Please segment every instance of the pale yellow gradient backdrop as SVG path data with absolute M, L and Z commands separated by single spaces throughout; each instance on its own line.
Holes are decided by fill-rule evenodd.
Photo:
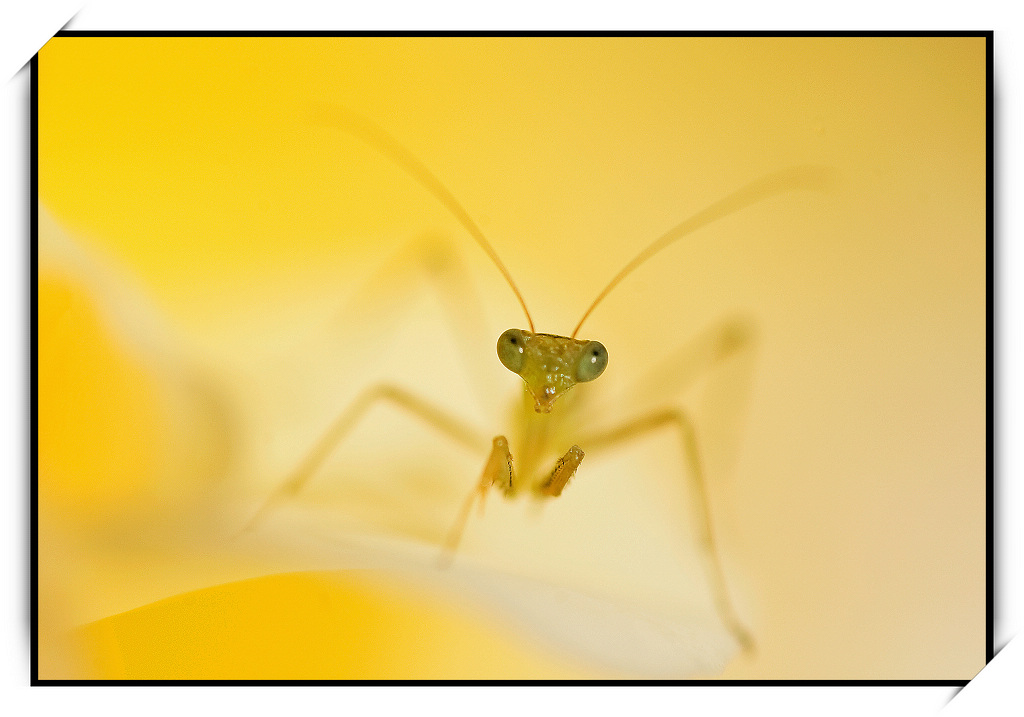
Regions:
M 540 331 L 567 334 L 602 286 L 640 249 L 671 226 L 753 179 L 795 164 L 829 165 L 842 177 L 837 191 L 775 197 L 680 241 L 627 279 L 592 316 L 582 333 L 610 348 L 609 386 L 626 387 L 692 337 L 730 315 L 748 319 L 759 337 L 749 390 L 726 391 L 725 406 L 694 405 L 706 426 L 715 518 L 735 596 L 757 639 L 757 653 L 738 656 L 721 676 L 742 679 L 971 679 L 985 662 L 985 43 L 971 38 L 486 38 L 56 38 L 39 55 L 39 198 L 58 232 L 146 300 L 146 340 L 128 337 L 109 297 L 64 260 L 40 259 L 40 677 L 602 677 L 613 676 L 514 632 L 488 613 L 473 614 L 390 578 L 302 572 L 331 565 L 207 555 L 198 534 L 243 521 L 361 387 L 380 379 L 396 380 L 494 432 L 518 380 L 496 364 L 493 343 L 501 330 L 524 322 L 512 294 L 463 229 L 420 187 L 374 151 L 316 118 L 317 102 L 348 107 L 386 128 L 439 175 L 482 227 L 517 280 Z M 456 247 L 481 295 L 484 341 L 467 358 L 491 388 L 479 396 L 454 355 L 441 312 L 427 288 L 405 288 L 406 273 L 385 274 L 383 289 L 359 288 L 424 235 Z M 423 435 L 406 445 L 381 415 L 335 465 L 411 476 L 424 465 L 452 474 L 422 515 L 451 516 L 486 456 L 468 457 Z M 396 321 L 421 342 L 398 356 L 373 332 Z M 386 503 L 417 516 L 415 480 L 394 483 Z M 349 499 L 326 479 L 302 499 L 328 509 Z M 342 330 L 333 317 L 351 300 L 365 320 Z M 410 320 L 390 319 L 408 301 Z

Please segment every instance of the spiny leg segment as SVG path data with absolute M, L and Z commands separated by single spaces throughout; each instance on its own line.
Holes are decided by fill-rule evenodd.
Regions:
M 555 497 L 559 496 L 580 465 L 585 455 L 578 445 L 574 445 L 559 460 L 546 480 L 538 486 L 537 491 L 538 495 L 546 497 Z

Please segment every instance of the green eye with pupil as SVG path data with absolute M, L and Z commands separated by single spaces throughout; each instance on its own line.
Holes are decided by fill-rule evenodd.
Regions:
M 502 364 L 511 371 L 518 374 L 523 367 L 524 359 L 525 338 L 522 331 L 518 329 L 509 329 L 500 336 L 497 343 L 497 355 Z
M 595 379 L 602 374 L 607 365 L 608 357 L 607 351 L 601 343 L 596 341 L 591 341 L 585 347 L 576 371 L 576 379 L 580 382 L 587 382 Z

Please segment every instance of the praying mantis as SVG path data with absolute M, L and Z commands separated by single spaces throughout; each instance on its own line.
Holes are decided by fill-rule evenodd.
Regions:
M 446 208 L 485 253 L 511 289 L 525 316 L 526 328 L 509 328 L 497 338 L 496 351 L 499 362 L 523 381 L 523 398 L 513 416 L 512 429 L 494 436 L 479 475 L 457 511 L 441 547 L 438 565 L 445 568 L 453 561 L 475 504 L 482 510 L 486 496 L 493 490 L 510 500 L 526 496 L 541 504 L 571 494 L 570 483 L 582 467 L 587 451 L 604 451 L 656 432 L 669 432 L 676 437 L 684 469 L 682 477 L 691 491 L 696 538 L 718 618 L 741 647 L 751 650 L 755 640 L 739 617 L 732 602 L 715 537 L 697 428 L 691 415 L 679 406 L 668 405 L 600 430 L 587 429 L 577 403 L 570 398 L 601 377 L 610 361 L 609 352 L 599 340 L 579 338 L 583 325 L 603 300 L 630 274 L 669 245 L 711 223 L 772 196 L 800 189 L 822 190 L 832 182 L 831 170 L 818 166 L 794 167 L 759 178 L 678 224 L 645 247 L 612 278 L 591 303 L 568 336 L 537 331 L 523 295 L 496 251 L 467 211 L 435 174 L 390 134 L 364 118 L 339 107 L 318 107 L 320 118 L 358 138 L 398 166 Z M 387 403 L 452 441 L 475 451 L 482 444 L 480 431 L 460 417 L 394 383 L 378 383 L 366 389 L 341 412 L 288 478 L 273 492 L 248 524 L 253 528 L 275 504 L 299 493 L 374 406 Z M 749 333 L 742 327 L 728 322 L 697 339 L 696 355 L 702 357 L 697 371 L 710 370 L 750 342 Z

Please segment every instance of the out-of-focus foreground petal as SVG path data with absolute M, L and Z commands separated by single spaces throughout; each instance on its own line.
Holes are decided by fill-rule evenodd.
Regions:
M 40 678 L 89 676 L 87 657 L 75 649 L 70 631 L 78 625 L 157 594 L 179 583 L 182 575 L 160 569 L 160 555 L 187 554 L 186 544 L 203 542 L 232 460 L 232 417 L 220 391 L 198 367 L 190 364 L 139 292 L 109 266 L 86 253 L 41 208 L 39 225 L 38 370 Z
M 180 594 L 86 625 L 80 634 L 101 676 L 114 679 L 447 679 L 581 678 L 589 673 L 564 660 L 545 657 L 535 647 L 476 615 L 460 613 L 439 597 L 386 574 L 359 571 L 280 573 Z

